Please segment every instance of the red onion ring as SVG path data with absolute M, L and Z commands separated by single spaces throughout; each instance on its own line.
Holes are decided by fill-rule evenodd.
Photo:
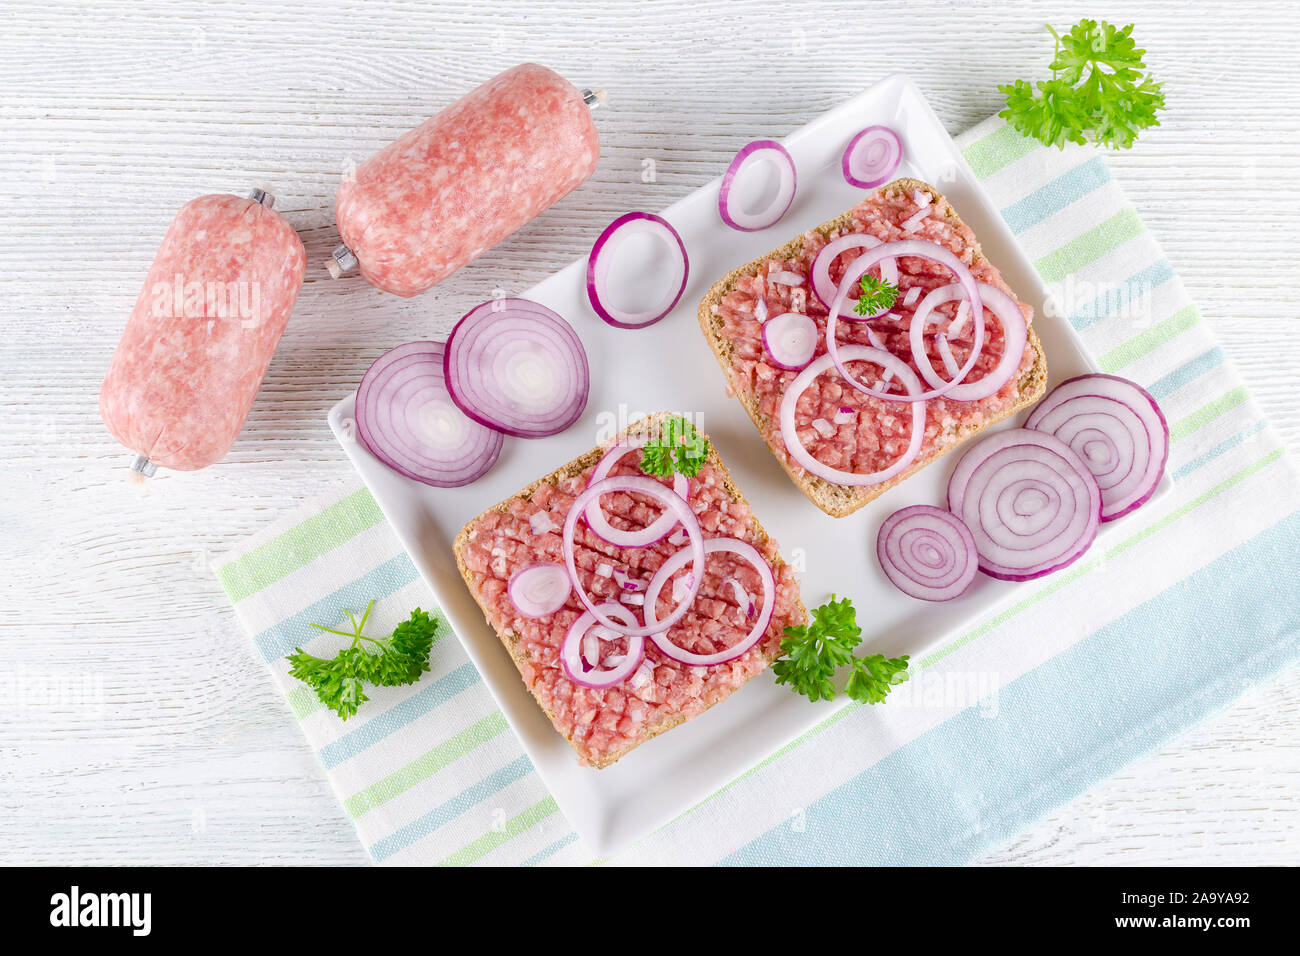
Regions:
M 857 133 L 850 141 L 842 156 L 841 166 L 844 179 L 851 185 L 861 188 L 874 188 L 886 182 L 899 166 L 902 154 L 902 143 L 900 137 L 890 128 L 883 126 L 870 126 Z
M 723 177 L 719 193 L 718 210 L 723 222 L 737 230 L 751 232 L 767 228 L 777 223 L 785 215 L 793 201 L 797 188 L 797 170 L 793 159 L 786 148 L 774 140 L 756 140 L 746 145 L 736 154 Z M 767 207 L 756 213 L 745 213 L 731 203 L 731 191 L 739 179 L 755 165 L 764 161 L 773 161 L 778 167 L 778 191 Z
M 998 432 L 981 439 L 964 453 L 948 481 L 948 508 L 969 527 L 976 544 L 980 569 L 992 577 L 1015 581 L 1031 580 L 1069 565 L 1089 548 L 1100 526 L 1101 496 L 1099 485 L 1081 458 L 1063 441 L 1042 432 L 1021 428 Z
M 830 241 L 820 250 L 814 259 L 810 271 L 811 283 L 814 293 L 823 306 L 829 307 L 835 297 L 837 289 L 830 276 L 830 268 L 833 262 L 840 254 L 855 248 L 872 249 L 882 244 L 882 240 L 867 234 L 850 233 Z M 880 261 L 881 277 L 896 287 L 900 281 L 896 261 L 891 258 Z M 851 309 L 841 317 L 848 321 L 862 321 L 881 317 L 887 313 L 888 309 L 870 316 L 861 316 Z
M 589 505 L 584 515 L 588 525 L 595 534 L 612 545 L 627 548 L 641 548 L 657 542 L 670 532 L 678 522 L 675 516 L 667 510 L 646 528 L 632 532 L 615 529 L 604 516 L 597 499 Z M 636 435 L 624 438 L 610 448 L 596 465 L 588 482 L 588 487 L 605 478 L 620 459 L 633 451 L 643 448 L 650 440 L 650 435 Z M 689 479 L 681 473 L 674 473 L 672 491 L 685 501 L 689 499 Z
M 483 425 L 520 438 L 539 438 L 559 433 L 574 423 L 585 409 L 589 393 L 590 375 L 586 352 L 574 329 L 560 316 L 544 306 L 527 300 L 510 298 L 486 301 L 465 315 L 454 328 L 444 350 L 444 370 L 451 397 L 466 414 Z
M 537 618 L 550 615 L 564 606 L 572 589 L 572 584 L 563 565 L 555 563 L 538 563 L 522 569 L 513 574 L 508 582 L 507 593 L 513 605 L 520 614 L 529 618 Z
M 799 397 L 818 377 L 832 366 L 833 358 L 827 353 L 811 363 L 788 385 L 783 395 L 779 413 L 780 428 L 790 457 L 808 472 L 836 484 L 854 486 L 879 484 L 904 471 L 918 455 L 924 436 L 926 406 L 924 400 L 912 402 L 912 420 L 909 444 L 903 455 L 890 466 L 874 473 L 861 474 L 833 469 L 814 458 L 799 441 L 795 417 Z M 893 373 L 911 394 L 921 391 L 921 383 L 911 368 L 901 359 L 889 352 L 868 346 L 850 345 L 841 350 L 844 362 L 863 360 L 872 362 Z
M 393 349 L 378 358 L 365 373 L 358 389 L 355 405 L 356 432 L 364 445 L 384 464 L 405 476 L 436 487 L 457 487 L 470 483 L 485 474 L 497 461 L 503 444 L 502 434 L 466 417 L 454 403 L 444 382 L 444 344 L 435 342 L 411 342 Z
M 848 266 L 828 314 L 826 331 L 827 351 L 840 374 L 857 390 L 874 397 L 894 401 L 919 402 L 943 396 L 959 385 L 974 367 L 984 344 L 984 311 L 978 285 L 968 268 L 948 248 L 923 240 L 903 240 L 881 244 L 865 253 Z M 965 291 L 974 316 L 973 345 L 967 362 L 950 381 L 929 391 L 901 395 L 868 388 L 849 375 L 839 356 L 839 347 L 836 337 L 837 315 L 847 298 L 848 292 L 868 269 L 887 258 L 913 256 L 929 259 L 947 267 L 955 276 Z
M 796 312 L 787 312 L 768 319 L 762 326 L 762 337 L 765 350 L 773 365 L 786 370 L 797 371 L 807 366 L 814 356 L 819 336 L 815 322 L 806 315 Z
M 962 595 L 973 582 L 978 569 L 978 556 L 975 541 L 969 528 L 950 512 L 930 505 L 915 505 L 895 512 L 882 524 L 877 537 L 877 557 L 887 577 L 899 590 L 913 598 L 929 601 L 947 601 Z
M 598 626 L 597 617 L 590 609 L 577 618 L 567 632 L 561 648 L 560 659 L 565 676 L 574 683 L 591 688 L 600 689 L 613 686 L 625 680 L 639 667 L 644 655 L 644 636 L 628 636 L 628 651 L 616 666 L 606 669 L 584 665 L 582 654 L 583 639 Z M 635 617 L 625 608 L 615 602 L 607 602 L 600 605 L 601 612 L 620 618 L 629 626 L 636 625 Z M 613 632 L 613 628 L 604 629 Z
M 709 553 L 728 552 L 736 554 L 753 565 L 759 574 L 763 589 L 763 606 L 750 632 L 739 642 L 715 654 L 702 655 L 687 651 L 672 643 L 663 630 L 651 634 L 650 638 L 665 655 L 678 662 L 693 666 L 710 666 L 726 662 L 741 656 L 757 643 L 765 632 L 773 614 L 776 591 L 775 578 L 771 568 L 755 547 L 739 539 L 719 537 L 704 541 L 704 552 Z M 647 588 L 644 615 L 647 622 L 654 623 L 656 619 L 658 598 L 665 584 L 674 573 L 684 566 L 690 555 L 683 549 L 670 556 L 653 576 Z M 698 589 L 697 583 L 688 601 L 681 602 L 670 618 L 679 617 L 693 601 Z M 702 562 L 693 570 L 702 578 Z
M 685 290 L 689 274 L 689 260 L 685 246 L 677 230 L 661 216 L 642 212 L 630 212 L 614 220 L 598 237 L 589 255 L 586 276 L 586 287 L 589 301 L 596 314 L 609 325 L 626 329 L 644 328 L 661 320 L 674 309 Z M 662 241 L 674 255 L 666 294 L 654 307 L 637 312 L 629 312 L 612 305 L 608 287 L 608 275 L 615 251 L 628 237 L 638 233 L 650 234 Z
M 957 401 L 976 401 L 995 394 L 1018 370 L 1027 341 L 1028 326 L 1020 309 L 1013 299 L 1002 290 L 987 284 L 979 283 L 982 306 L 996 316 L 1003 329 L 1004 347 L 998 364 L 977 382 L 959 384 L 947 390 L 944 398 Z M 948 384 L 935 371 L 924 347 L 924 331 L 927 323 L 943 321 L 941 316 L 930 317 L 936 306 L 955 300 L 965 299 L 965 293 L 958 283 L 934 288 L 917 306 L 909 327 L 909 333 L 912 355 L 924 379 L 932 386 L 939 388 Z M 946 369 L 951 363 L 949 374 L 957 376 L 960 372 L 949 348 L 944 356 Z M 947 346 L 946 339 L 941 345 L 941 351 Z
M 625 636 L 649 636 L 669 628 L 683 617 L 696 596 L 702 579 L 705 556 L 704 541 L 698 520 L 685 500 L 652 478 L 645 476 L 613 476 L 592 484 L 576 498 L 567 515 L 562 534 L 562 546 L 566 567 L 574 586 L 574 590 L 587 610 L 592 612 L 598 622 Z M 690 537 L 690 548 L 696 562 L 693 570 L 695 581 L 686 600 L 664 621 L 641 627 L 624 627 L 603 614 L 584 590 L 576 568 L 574 538 L 578 519 L 590 504 L 604 494 L 619 491 L 644 493 L 660 499 L 668 510 L 673 512 Z
M 1155 491 L 1165 467 L 1169 449 L 1168 425 L 1154 397 L 1135 383 L 1117 376 L 1093 374 L 1076 377 L 1061 384 L 1039 403 L 1027 421 L 1025 427 L 1052 435 L 1068 444 L 1096 478 L 1102 494 L 1101 522 L 1111 521 L 1143 505 Z

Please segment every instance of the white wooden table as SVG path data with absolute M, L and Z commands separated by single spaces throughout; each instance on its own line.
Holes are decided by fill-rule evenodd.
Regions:
M 211 556 L 351 475 L 323 420 L 382 349 L 443 331 L 488 289 L 521 290 L 585 251 L 594 233 L 622 210 L 661 208 L 714 176 L 739 145 L 758 136 L 782 136 L 888 71 L 909 71 L 954 134 L 1000 108 L 996 83 L 1042 74 L 1052 49 L 1043 22 L 1065 26 L 1085 14 L 1132 21 L 1171 105 L 1164 125 L 1110 163 L 1271 418 L 1293 447 L 1300 436 L 1300 322 L 1296 321 L 1300 208 L 1300 72 L 1290 44 L 1294 3 L 1119 4 L 890 2 L 565 2 L 294 3 L 106 4 L 100 10 L 49 1 L 5 4 L 0 40 L 0 191 L 4 194 L 0 248 L 0 448 L 0 568 L 5 610 L 0 627 L 0 863 L 365 862 L 350 825 L 243 636 L 208 567 Z M 224 464 L 134 487 L 124 480 L 129 457 L 100 425 L 95 397 L 113 347 L 170 216 L 193 195 L 267 187 L 308 245 L 308 281 L 245 431 Z M 581 84 L 607 88 L 614 104 L 599 116 L 604 152 L 594 179 L 512 239 L 424 296 L 402 302 L 357 283 L 331 283 L 321 263 L 335 244 L 331 199 L 341 171 L 496 71 L 525 59 L 541 61 Z M 1072 803 L 986 858 L 986 863 L 1300 863 L 1300 673 L 1294 672 Z M 657 182 L 641 182 L 642 159 L 655 159 Z

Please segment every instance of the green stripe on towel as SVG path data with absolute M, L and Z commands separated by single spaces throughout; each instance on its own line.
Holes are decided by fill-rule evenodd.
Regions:
M 1038 146 L 1037 142 L 1020 134 L 1012 126 L 1004 125 L 989 135 L 969 145 L 963 150 L 963 154 L 976 176 L 983 179 L 1031 152 Z
M 1143 232 L 1145 228 L 1134 208 L 1126 208 L 1036 262 L 1035 267 L 1045 281 L 1050 283 L 1058 281 L 1090 264 Z
M 351 817 L 356 818 L 408 790 L 451 763 L 467 754 L 488 740 L 506 731 L 508 726 L 502 714 L 496 711 L 435 747 L 396 771 L 362 791 L 345 800 L 344 808 Z
M 237 603 L 314 560 L 383 520 L 383 515 L 368 490 L 363 488 L 333 504 L 321 512 L 219 569 L 217 575 L 232 602 Z
M 1188 305 L 1148 329 L 1111 350 L 1101 357 L 1098 364 L 1102 371 L 1113 373 L 1128 365 L 1196 325 L 1200 319 L 1199 313 L 1194 305 Z

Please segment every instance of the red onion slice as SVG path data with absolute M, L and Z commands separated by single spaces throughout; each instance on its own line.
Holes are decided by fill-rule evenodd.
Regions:
M 457 487 L 470 483 L 485 474 L 498 459 L 503 443 L 502 434 L 466 417 L 453 402 L 444 380 L 444 344 L 435 342 L 411 342 L 391 350 L 375 361 L 363 376 L 356 398 L 355 413 L 358 438 L 379 460 L 405 476 L 436 487 Z
M 630 212 L 614 220 L 598 237 L 588 257 L 586 284 L 588 298 L 593 309 L 602 320 L 615 327 L 629 329 L 644 328 L 661 320 L 674 309 L 685 290 L 689 274 L 689 261 L 684 243 L 675 228 L 660 216 L 641 212 Z M 627 239 L 635 235 L 649 235 L 659 240 L 669 251 L 671 260 L 665 294 L 656 305 L 639 311 L 621 309 L 613 304 L 613 291 L 609 287 L 609 275 L 616 251 Z
M 719 215 L 728 226 L 741 231 L 757 231 L 774 225 L 785 215 L 793 201 L 797 188 L 797 170 L 793 159 L 786 148 L 774 140 L 757 140 L 746 145 L 736 154 L 723 177 L 718 200 Z M 778 177 L 776 193 L 764 208 L 755 212 L 745 212 L 732 190 L 739 190 L 740 181 L 766 161 L 775 165 Z
M 786 387 L 779 411 L 780 428 L 790 457 L 808 472 L 836 484 L 857 486 L 878 484 L 904 471 L 918 455 L 924 436 L 926 406 L 924 400 L 913 402 L 910 439 L 907 449 L 891 466 L 876 472 L 863 474 L 837 470 L 820 462 L 809 453 L 799 440 L 795 417 L 799 396 L 810 387 L 818 376 L 830 369 L 833 363 L 832 355 L 826 354 L 811 363 Z M 844 363 L 860 360 L 873 362 L 895 376 L 911 395 L 921 391 L 921 382 L 906 362 L 889 352 L 868 346 L 850 345 L 839 350 Z
M 638 531 L 625 531 L 614 528 L 604 516 L 598 499 L 588 506 L 584 515 L 588 525 L 595 534 L 612 545 L 627 548 L 640 548 L 655 543 L 669 533 L 678 522 L 672 512 L 666 510 L 653 522 L 645 528 Z M 646 435 L 636 435 L 624 438 L 610 448 L 596 465 L 588 482 L 588 487 L 606 477 L 618 461 L 631 452 L 644 448 L 652 436 Z M 689 480 L 684 474 L 674 473 L 672 491 L 685 501 L 689 496 Z
M 704 541 L 704 553 L 734 553 L 755 567 L 759 574 L 762 585 L 762 607 L 750 632 L 734 645 L 714 654 L 702 655 L 688 651 L 672 643 L 664 629 L 650 635 L 652 641 L 667 656 L 681 663 L 694 666 L 710 666 L 727 662 L 743 655 L 762 638 L 773 615 L 776 591 L 775 578 L 771 568 L 755 547 L 739 539 L 718 537 Z M 657 602 L 664 585 L 693 556 L 684 549 L 670 556 L 659 568 L 647 588 L 644 615 L 648 623 L 656 622 Z M 689 600 L 679 603 L 669 619 L 678 619 L 694 600 L 699 585 L 694 585 Z M 702 578 L 702 561 L 694 569 L 695 576 Z
M 600 689 L 613 686 L 627 679 L 640 666 L 644 653 L 644 638 L 640 636 L 628 636 L 628 649 L 617 664 L 606 668 L 590 664 L 583 656 L 584 639 L 591 635 L 599 639 L 608 638 L 615 629 L 599 627 L 596 614 L 589 610 L 578 617 L 570 627 L 562 644 L 560 657 L 565 676 L 574 683 L 591 688 Z M 629 627 L 636 624 L 636 620 L 630 611 L 613 601 L 599 605 L 600 613 L 620 619 Z M 592 655 L 599 661 L 600 654 Z
M 930 601 L 947 601 L 962 595 L 973 581 L 978 569 L 978 556 L 975 541 L 969 528 L 950 512 L 930 505 L 916 505 L 896 511 L 881 525 L 877 540 L 877 557 L 888 579 L 902 592 L 914 598 Z
M 737 602 L 738 607 L 748 620 L 752 620 L 756 612 L 756 607 L 754 601 L 749 595 L 742 582 L 737 578 L 733 576 L 724 581 L 723 585 L 730 588 Z
M 902 141 L 896 132 L 886 126 L 870 126 L 857 133 L 850 141 L 843 154 L 841 164 L 843 176 L 850 185 L 861 188 L 874 188 L 888 181 L 900 164 L 902 155 Z
M 872 235 L 855 233 L 841 236 L 828 242 L 818 253 L 814 259 L 810 270 L 811 282 L 814 293 L 822 304 L 829 308 L 836 295 L 837 288 L 830 276 L 831 265 L 838 256 L 852 249 L 872 249 L 882 244 L 882 240 Z M 896 259 L 888 258 L 879 262 L 881 278 L 895 286 L 900 282 Z M 870 316 L 859 315 L 852 308 L 840 317 L 848 321 L 862 321 L 883 317 L 888 309 Z M 849 300 L 856 301 L 857 296 L 851 296 Z
M 826 334 L 827 352 L 841 375 L 857 390 L 877 398 L 897 401 L 920 402 L 943 396 L 959 385 L 975 366 L 984 344 L 985 333 L 982 302 L 978 284 L 966 265 L 946 247 L 922 240 L 902 240 L 883 244 L 867 251 L 852 263 L 846 271 L 828 313 Z M 868 388 L 849 375 L 840 356 L 839 344 L 836 337 L 837 315 L 847 299 L 849 290 L 856 286 L 861 276 L 873 266 L 887 258 L 913 256 L 929 259 L 948 268 L 958 280 L 971 304 L 974 320 L 972 348 L 967 362 L 950 381 L 929 391 L 910 392 L 904 395 Z
M 613 573 L 613 578 L 622 591 L 640 591 L 644 590 L 645 582 L 631 577 L 625 572 L 616 569 Z
M 444 353 L 444 370 L 452 400 L 475 421 L 504 433 L 523 438 L 538 438 L 557 434 L 572 425 L 583 413 L 588 399 L 590 376 L 586 351 L 574 330 L 562 317 L 537 302 L 510 298 L 486 301 L 465 315 L 454 327 Z
M 576 593 L 587 610 L 592 612 L 598 622 L 621 634 L 631 637 L 652 635 L 669 628 L 684 616 L 698 591 L 699 584 L 703 579 L 704 541 L 698 520 L 685 500 L 652 478 L 645 476 L 613 476 L 592 484 L 576 498 L 566 518 L 562 534 L 562 547 L 566 566 Z M 695 559 L 693 574 L 695 580 L 687 598 L 664 622 L 654 622 L 642 627 L 620 625 L 601 612 L 583 588 L 576 567 L 574 537 L 578 519 L 592 502 L 598 500 L 601 495 L 619 491 L 643 493 L 659 499 L 676 517 L 690 537 L 690 550 Z
M 1155 399 L 1136 383 L 1116 376 L 1093 374 L 1076 377 L 1061 384 L 1039 403 L 1026 423 L 1026 427 L 1053 435 L 1071 447 L 1098 481 L 1102 499 L 1101 522 L 1111 521 L 1143 505 L 1155 491 L 1165 467 L 1169 449 L 1168 425 Z
M 516 572 L 508 582 L 507 593 L 514 607 L 525 617 L 536 618 L 547 616 L 564 606 L 572 589 L 572 584 L 563 565 L 555 563 L 538 563 Z
M 815 323 L 809 316 L 796 312 L 786 312 L 768 320 L 762 327 L 762 337 L 766 352 L 773 365 L 786 370 L 798 371 L 806 366 L 813 358 L 819 338 L 819 334 Z
M 1015 581 L 1033 579 L 1069 565 L 1089 548 L 1100 526 L 1101 492 L 1096 480 L 1080 457 L 1063 441 L 1042 432 L 1021 428 L 999 432 L 983 438 L 965 452 L 949 479 L 948 502 L 950 510 L 967 525 L 975 541 L 980 569 L 992 577 Z
M 993 395 L 1017 372 L 1026 347 L 1028 328 L 1024 315 L 1013 299 L 1002 290 L 987 284 L 979 283 L 982 306 L 997 317 L 1003 330 L 1003 351 L 997 365 L 978 381 L 956 385 L 948 389 L 943 398 L 959 401 L 976 401 Z M 912 355 L 924 379 L 937 389 L 949 385 L 935 371 L 923 346 L 926 324 L 946 321 L 943 316 L 933 314 L 935 307 L 958 299 L 966 306 L 966 294 L 960 284 L 954 283 L 933 289 L 919 304 L 910 323 L 909 332 Z M 948 339 L 940 340 L 940 350 L 949 374 L 955 378 L 962 373 L 953 357 Z M 949 331 L 955 330 L 964 317 L 960 312 Z

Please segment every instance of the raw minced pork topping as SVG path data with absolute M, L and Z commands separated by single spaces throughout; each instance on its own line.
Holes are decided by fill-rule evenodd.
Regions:
M 512 574 L 537 562 L 563 562 L 562 528 L 574 499 L 586 488 L 593 468 L 555 484 L 541 483 L 528 498 L 511 499 L 504 513 L 490 511 L 471 523 L 461 558 L 475 577 L 476 596 L 497 632 L 515 637 L 514 656 L 525 683 L 585 763 L 603 764 L 665 727 L 695 716 L 765 669 L 777 652 L 784 627 L 803 620 L 792 568 L 779 561 L 776 542 L 761 538 L 746 504 L 730 497 L 719 471 L 707 463 L 689 483 L 689 502 L 705 538 L 733 537 L 753 545 L 774 570 L 777 588 L 773 615 L 760 642 L 732 661 L 708 667 L 684 665 L 667 657 L 647 638 L 643 663 L 625 682 L 600 690 L 577 684 L 565 675 L 559 657 L 567 630 L 585 609 L 574 592 L 556 613 L 534 620 L 521 615 L 510 600 L 506 589 Z M 666 633 L 674 644 L 698 654 L 715 653 L 742 640 L 753 628 L 732 578 L 762 610 L 762 588 L 757 571 L 746 561 L 728 552 L 707 555 L 704 579 L 689 612 Z M 624 591 L 614 572 L 641 584 L 640 595 L 661 563 L 685 545 L 672 542 L 674 533 L 646 548 L 624 549 L 608 544 L 579 520 L 575 536 L 575 563 L 587 593 L 597 601 L 617 600 Z M 600 497 L 601 508 L 614 529 L 633 530 L 648 526 L 662 511 L 651 496 L 633 493 L 614 493 Z M 661 620 L 676 606 L 672 590 L 691 570 L 690 560 L 663 589 L 656 609 Z M 625 637 L 600 643 L 601 664 L 627 650 Z M 627 454 L 611 474 L 639 473 L 635 454 Z M 631 603 L 627 607 L 641 621 L 641 608 Z
M 805 313 L 815 321 L 820 336 L 814 358 L 824 355 L 827 309 L 814 294 L 808 277 L 817 254 L 830 241 L 844 234 L 870 234 L 885 242 L 918 238 L 947 247 L 969 267 L 975 279 L 1014 295 L 988 260 L 973 263 L 974 235 L 968 227 L 945 220 L 927 191 L 901 192 L 884 187 L 851 210 L 851 225 L 826 237 L 814 230 L 804 234 L 801 253 L 789 259 L 770 258 L 756 275 L 742 276 L 714 308 L 724 324 L 720 335 L 734 345 L 728 384 L 731 391 L 752 397 L 765 419 L 764 436 L 775 453 L 797 475 L 805 470 L 788 456 L 777 413 L 787 386 L 799 373 L 774 366 L 762 343 L 762 320 L 790 311 Z M 834 469 L 859 473 L 872 473 L 890 466 L 908 447 L 912 417 L 910 404 L 866 396 L 843 379 L 832 366 L 799 397 L 795 419 L 799 438 L 815 459 Z M 917 369 L 910 347 L 909 328 L 915 309 L 931 290 L 957 281 L 947 267 L 919 256 L 897 258 L 899 294 L 889 316 L 869 321 L 839 321 L 838 342 L 882 347 Z M 1037 358 L 1027 346 L 1018 371 L 996 394 L 972 403 L 938 398 L 927 401 L 924 439 L 917 460 L 925 460 L 937 449 L 951 443 L 962 424 L 983 421 L 1019 403 L 1021 378 Z M 976 363 L 963 382 L 975 383 L 999 362 L 1003 350 L 1004 332 L 994 312 L 985 308 L 986 342 Z M 974 324 L 966 319 L 959 334 L 949 338 L 953 357 L 960 368 L 969 359 Z M 847 362 L 848 371 L 865 385 L 880 389 L 882 368 L 866 361 Z M 864 250 L 852 249 L 840 254 L 829 269 L 836 287 L 847 267 Z M 932 333 L 924 337 L 932 367 L 943 380 L 949 378 Z M 960 304 L 955 301 L 935 308 L 938 314 L 954 319 Z M 1016 300 L 1028 320 L 1033 310 Z

